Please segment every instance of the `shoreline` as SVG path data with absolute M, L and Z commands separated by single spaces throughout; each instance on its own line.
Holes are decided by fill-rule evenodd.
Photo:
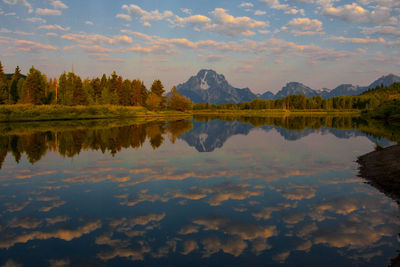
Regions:
M 153 119 L 187 118 L 195 116 L 208 116 L 213 115 L 236 116 L 253 116 L 257 117 L 280 116 L 295 116 L 299 115 L 303 116 L 337 115 L 342 115 L 361 116 L 361 110 L 280 110 L 276 109 L 260 110 L 192 110 L 185 112 L 171 110 L 155 111 L 150 111 L 144 107 L 130 106 L 97 105 L 91 106 L 72 106 L 50 105 L 39 105 L 41 106 L 17 104 L 18 105 L 0 105 L 0 123 L 6 123 L 40 121 L 63 121 L 86 120 L 113 119 L 131 119 L 146 118 Z

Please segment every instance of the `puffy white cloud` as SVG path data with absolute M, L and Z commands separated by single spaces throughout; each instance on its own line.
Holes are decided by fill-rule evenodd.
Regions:
M 85 24 L 88 25 L 92 26 L 95 24 L 91 21 L 85 21 Z
M 130 15 L 126 14 L 117 14 L 116 17 L 117 18 L 127 21 L 131 21 L 132 20 Z
M 59 16 L 61 15 L 61 11 L 60 10 L 44 8 L 37 8 L 36 10 L 36 14 L 44 16 Z
M 24 6 L 28 8 L 28 12 L 30 13 L 34 12 L 33 11 L 32 5 L 27 1 L 25 0 L 3 0 L 3 2 L 10 5 L 14 5 L 18 4 Z
M 396 24 L 398 23 L 398 19 L 392 16 L 392 11 L 391 7 L 380 5 L 373 6 L 371 11 L 357 3 L 348 4 L 341 6 L 334 7 L 332 0 L 318 0 L 318 4 L 320 5 L 321 13 L 329 17 L 336 18 L 349 22 L 354 23 L 370 23 L 381 24 L 385 23 Z
M 278 1 L 280 0 L 262 0 L 259 2 L 266 4 L 268 4 L 270 8 L 284 11 L 285 14 L 294 14 L 292 15 L 299 14 L 304 15 L 304 10 L 302 9 L 298 9 L 295 7 L 291 6 L 288 4 L 282 4 Z
M 213 24 L 208 26 L 207 25 L 207 29 L 213 30 L 225 35 L 233 37 L 234 36 L 242 35 L 247 36 L 251 36 L 255 34 L 252 30 L 256 28 L 264 28 L 269 26 L 268 22 L 262 21 L 258 21 L 248 17 L 235 17 L 227 13 L 227 10 L 221 8 L 217 8 L 210 13 L 213 15 Z
M 157 10 L 149 11 L 144 10 L 140 7 L 136 5 L 132 4 L 128 5 L 123 5 L 122 8 L 128 12 L 128 16 L 131 16 L 139 18 L 143 23 L 146 26 L 150 26 L 150 21 L 156 21 L 161 20 L 172 17 L 174 14 L 170 11 L 167 10 L 163 12 L 162 13 Z M 123 19 L 127 19 L 126 15 L 125 17 L 124 15 Z M 120 15 L 119 18 L 123 18 Z
M 48 1 L 53 8 L 56 9 L 64 9 L 68 8 L 67 5 L 65 5 L 62 1 L 58 0 L 48 0 Z
M 289 32 L 295 35 L 310 35 L 323 34 L 323 26 L 322 22 L 316 19 L 302 18 L 294 18 L 286 25 L 281 28 L 284 32 L 285 31 Z

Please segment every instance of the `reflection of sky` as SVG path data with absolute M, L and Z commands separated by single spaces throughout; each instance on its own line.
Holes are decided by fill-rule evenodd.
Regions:
M 400 230 L 398 205 L 356 177 L 356 157 L 373 149 L 373 143 L 365 137 L 340 139 L 330 134 L 314 133 L 295 141 L 287 141 L 278 132 L 255 129 L 247 135 L 231 136 L 221 148 L 209 153 L 199 153 L 179 138 L 173 145 L 166 139 L 163 145 L 155 151 L 147 142 L 141 149 L 124 149 L 113 157 L 93 151 L 84 151 L 72 159 L 60 157 L 56 152 L 49 152 L 33 166 L 24 157 L 18 165 L 8 156 L 0 173 L 0 240 L 1 264 L 9 263 L 39 265 L 73 264 L 82 263 L 121 265 L 132 263 L 170 265 L 179 262 L 183 264 L 197 263 L 254 264 L 350 265 L 354 264 L 375 266 L 385 264 L 395 256 L 398 246 L 396 235 Z

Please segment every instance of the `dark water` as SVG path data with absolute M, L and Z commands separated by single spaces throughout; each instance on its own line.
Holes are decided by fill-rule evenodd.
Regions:
M 400 231 L 399 209 L 396 203 L 357 177 L 356 157 L 371 151 L 378 144 L 386 147 L 396 141 L 396 134 L 390 130 L 384 131 L 353 118 L 318 118 L 197 118 L 193 121 L 137 123 L 129 122 L 84 122 L 13 124 L 0 126 L 0 264 L 20 264 L 24 266 L 122 266 L 126 265 L 165 266 L 255 266 L 278 265 L 301 266 L 387 266 L 400 247 L 397 235 Z

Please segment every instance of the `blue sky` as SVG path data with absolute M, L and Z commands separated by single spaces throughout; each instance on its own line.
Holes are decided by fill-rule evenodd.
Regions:
M 7 72 L 12 72 L 18 64 L 25 73 L 32 64 L 50 77 L 58 77 L 63 70 L 69 71 L 74 64 L 74 71 L 83 77 L 101 76 L 103 72 L 109 74 L 114 70 L 125 78 L 142 78 L 148 86 L 154 78 L 161 79 L 167 88 L 185 81 L 202 68 L 211 68 L 224 75 L 234 87 L 249 87 L 253 92 L 277 91 L 288 81 L 299 81 L 315 89 L 335 87 L 341 83 L 367 85 L 380 76 L 389 73 L 400 74 L 400 0 L 281 0 L 231 1 L 149 0 L 126 1 L 74 0 L 0 0 L 0 58 Z

